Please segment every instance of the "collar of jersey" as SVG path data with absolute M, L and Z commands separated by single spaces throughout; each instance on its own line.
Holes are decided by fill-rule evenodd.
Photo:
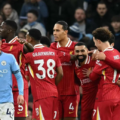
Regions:
M 34 45 L 34 48 L 41 48 L 45 47 L 41 44 L 36 44 L 38 45 Z
M 10 41 L 9 42 L 9 43 L 13 43 L 19 38 L 16 36 Z
M 111 51 L 115 48 L 111 47 L 109 47 L 105 49 L 104 48 L 103 52 L 107 51 Z
M 72 45 L 72 40 L 71 42 L 70 38 L 68 38 L 68 41 L 66 45 L 64 46 L 66 47 L 70 47 L 71 43 Z M 57 48 L 61 47 L 58 41 L 57 44 Z

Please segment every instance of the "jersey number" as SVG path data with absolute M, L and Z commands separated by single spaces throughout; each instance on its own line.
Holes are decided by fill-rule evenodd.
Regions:
M 47 61 L 47 65 L 48 69 L 46 70 L 45 69 L 43 66 L 44 64 L 44 60 L 43 59 L 41 60 L 36 60 L 35 59 L 34 64 L 39 64 L 38 69 L 38 70 L 43 72 L 43 74 L 41 75 L 38 73 L 36 73 L 36 76 L 40 79 L 44 79 L 46 76 L 46 72 L 47 72 L 48 77 L 50 78 L 54 78 L 55 70 L 54 72 L 55 62 L 53 59 L 48 59 Z M 52 71 L 52 74 L 50 74 L 50 71 Z
M 117 71 L 118 70 L 114 69 L 114 73 L 112 83 L 116 83 L 115 82 L 117 75 Z

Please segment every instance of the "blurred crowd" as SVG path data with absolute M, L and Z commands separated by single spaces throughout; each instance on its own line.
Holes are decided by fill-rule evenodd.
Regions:
M 62 20 L 66 21 L 68 23 L 69 27 L 68 37 L 72 40 L 75 41 L 81 41 L 86 43 L 87 47 L 91 50 L 95 48 L 92 38 L 92 31 L 97 28 L 99 27 L 103 27 L 106 29 L 108 29 L 114 34 L 115 38 L 115 43 L 114 47 L 119 51 L 120 51 L 120 0 L 0 0 L 0 25 L 3 21 L 8 20 L 12 20 L 16 22 L 18 26 L 18 30 L 16 32 L 16 36 L 17 34 L 19 38 L 26 38 L 26 32 L 32 28 L 35 28 L 41 31 L 42 36 L 48 36 L 42 38 L 41 42 L 45 45 L 49 47 L 50 43 L 54 41 L 54 38 L 52 34 L 54 25 L 57 21 Z M 31 95 L 31 91 L 29 91 L 30 96 L 29 97 L 29 115 L 28 120 L 31 120 L 32 110 L 32 105 L 33 99 Z

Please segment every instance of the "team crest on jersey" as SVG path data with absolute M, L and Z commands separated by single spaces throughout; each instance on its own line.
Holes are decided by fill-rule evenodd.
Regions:
M 9 51 L 11 51 L 13 47 L 13 45 L 11 46 L 10 47 Z
M 5 66 L 6 65 L 6 61 L 2 61 L 1 64 L 1 65 Z
M 70 51 L 70 54 L 74 53 L 72 52 L 74 51 Z

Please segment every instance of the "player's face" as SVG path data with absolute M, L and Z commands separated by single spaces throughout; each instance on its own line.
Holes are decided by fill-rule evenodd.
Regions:
M 77 58 L 80 62 L 84 62 L 88 54 L 88 48 L 87 50 L 86 46 L 82 45 L 83 46 L 75 46 L 75 49 L 74 50 L 76 56 L 77 54 Z
M 55 41 L 58 42 L 62 40 L 64 40 L 64 39 L 67 34 L 67 30 L 63 30 L 63 26 L 59 24 L 55 24 L 53 29 L 53 33 Z
M 27 33 L 26 38 L 27 42 L 31 43 L 31 38 Z
M 6 38 L 6 37 L 8 34 L 10 30 L 6 24 L 4 23 L 2 23 L 0 27 L 0 35 L 2 38 Z

